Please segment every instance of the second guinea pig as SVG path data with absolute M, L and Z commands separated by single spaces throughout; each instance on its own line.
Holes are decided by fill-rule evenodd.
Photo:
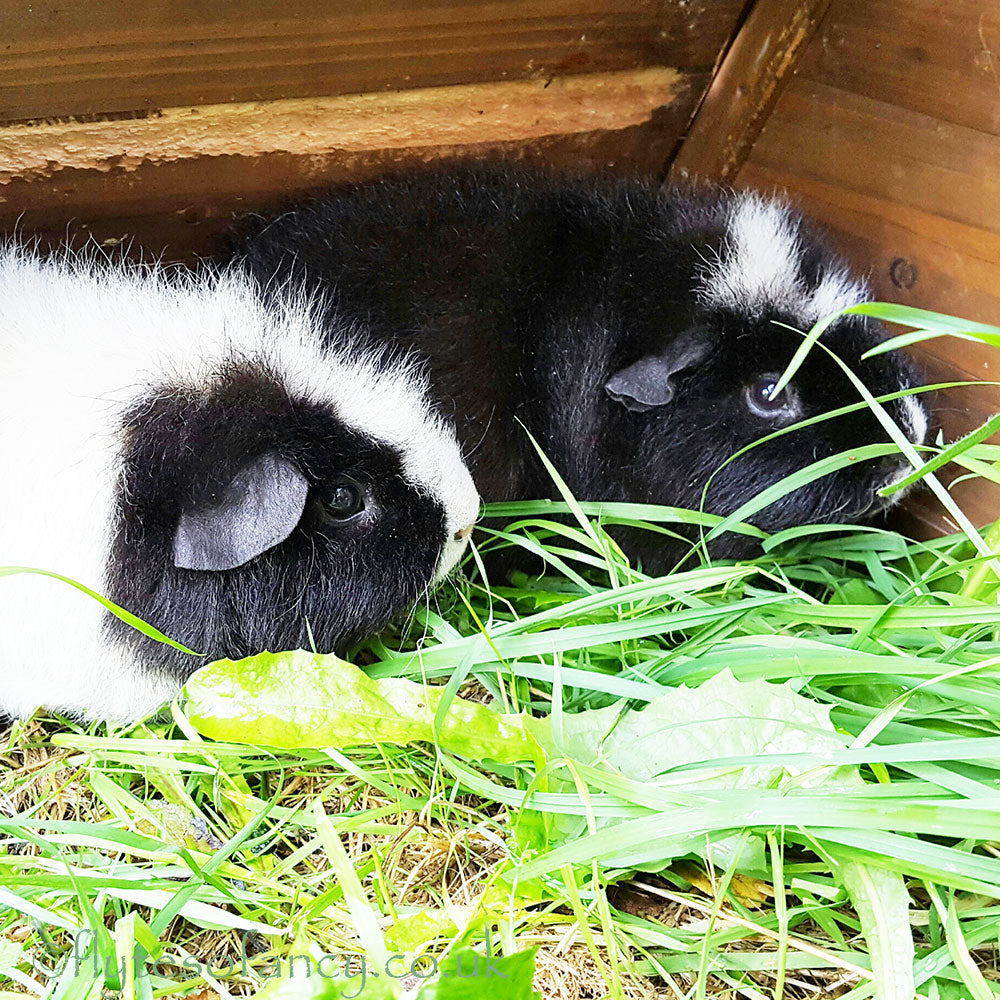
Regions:
M 485 501 L 552 497 L 554 488 L 520 423 L 533 434 L 579 499 L 647 502 L 699 509 L 706 481 L 736 452 L 779 428 L 861 400 L 855 388 L 824 350 L 815 347 L 786 391 L 772 399 L 769 391 L 802 342 L 801 332 L 829 313 L 867 299 L 869 291 L 806 221 L 784 202 L 749 192 L 666 189 L 639 181 L 591 181 L 497 165 L 444 167 L 347 186 L 247 228 L 235 254 L 262 284 L 293 276 L 327 292 L 337 311 L 362 319 L 377 342 L 415 350 L 430 366 L 434 396 L 453 421 Z M 862 409 L 756 446 L 713 476 L 704 506 L 710 513 L 729 514 L 769 485 L 825 456 L 889 438 L 869 410 Z M 845 468 L 789 494 L 751 519 L 768 532 L 807 522 L 846 522 L 872 516 L 885 506 L 877 492 L 909 469 L 900 456 Z M 862 361 L 862 354 L 887 337 L 882 324 L 864 317 L 843 317 L 821 339 L 880 396 L 920 385 L 917 369 L 898 352 Z M 629 549 L 648 571 L 665 571 L 685 549 L 647 531 L 629 539 Z M 912 442 L 923 443 L 929 416 L 919 396 L 906 396 L 886 405 Z M 740 557 L 755 543 L 731 533 L 714 545 L 715 555 Z
M 479 499 L 451 428 L 435 414 L 421 372 L 403 358 L 357 348 L 348 329 L 325 314 L 325 330 L 311 302 L 287 289 L 265 306 L 251 279 L 240 273 L 190 275 L 143 267 L 119 267 L 68 254 L 45 260 L 14 246 L 0 247 L 0 563 L 57 572 L 99 592 L 204 658 L 162 645 L 120 621 L 89 596 L 49 576 L 22 574 L 0 578 L 0 715 L 24 716 L 40 705 L 85 719 L 134 721 L 173 696 L 190 673 L 208 659 L 299 647 L 330 651 L 379 629 L 455 566 L 478 512 Z

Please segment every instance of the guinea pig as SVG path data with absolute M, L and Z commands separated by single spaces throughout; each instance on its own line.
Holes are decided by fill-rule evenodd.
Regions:
M 264 303 L 252 280 L 240 272 L 193 275 L 155 267 L 115 265 L 65 253 L 46 259 L 9 244 L 0 249 L 0 492 L 0 564 L 54 571 L 95 590 L 200 656 L 192 656 L 148 637 L 109 613 L 95 599 L 58 580 L 28 573 L 0 580 L 0 714 L 23 716 L 42 706 L 88 720 L 133 721 L 157 709 L 207 659 L 302 647 L 330 651 L 376 631 L 448 573 L 464 550 L 480 501 L 452 428 L 435 413 L 420 366 L 388 351 L 356 348 L 351 328 L 289 288 Z
M 817 345 L 786 390 L 773 399 L 770 391 L 803 340 L 801 334 L 823 316 L 868 298 L 868 290 L 810 224 L 784 201 L 747 191 L 666 188 L 638 180 L 583 179 L 497 164 L 450 166 L 383 178 L 326 192 L 271 219 L 246 219 L 231 252 L 262 283 L 294 277 L 330 294 L 338 310 L 363 320 L 377 343 L 415 350 L 430 366 L 433 393 L 455 426 L 485 501 L 552 497 L 554 487 L 524 429 L 530 431 L 579 499 L 657 503 L 699 509 L 710 479 L 704 510 L 726 515 L 773 483 L 822 457 L 889 438 L 867 408 L 764 443 L 724 465 L 739 449 L 800 420 L 861 401 L 856 389 L 826 352 Z M 896 456 L 847 468 L 796 490 L 751 519 L 768 532 L 799 523 L 846 522 L 873 516 L 885 506 L 877 492 L 909 468 Z M 920 384 L 918 369 L 898 352 L 863 360 L 861 355 L 887 337 L 881 323 L 855 315 L 835 321 L 821 339 L 880 396 Z M 626 547 L 648 571 L 664 571 L 688 547 L 644 531 L 630 536 Z M 927 435 L 928 411 L 915 395 L 886 405 L 914 444 Z M 719 557 L 742 557 L 757 543 L 729 533 L 711 549 Z

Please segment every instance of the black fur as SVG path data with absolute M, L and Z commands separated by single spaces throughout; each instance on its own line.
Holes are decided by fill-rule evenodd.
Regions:
M 162 387 L 127 415 L 122 474 L 122 492 L 108 570 L 108 597 L 206 658 L 246 656 L 264 649 L 309 648 L 312 639 L 320 651 L 342 648 L 348 642 L 378 630 L 423 592 L 432 578 L 444 542 L 445 516 L 439 503 L 406 483 L 398 455 L 385 443 L 375 443 L 343 424 L 328 408 L 290 398 L 277 379 L 256 366 L 222 372 L 209 390 Z M 295 465 L 311 484 L 304 515 L 288 538 L 239 567 L 214 573 L 175 567 L 172 547 L 180 513 L 217 495 L 247 461 L 272 450 Z M 134 646 L 149 667 L 185 679 L 201 661 L 159 644 L 108 615 L 107 626 L 116 640 Z M 368 492 L 368 508 L 359 521 L 337 522 L 323 513 L 331 484 L 346 475 Z
M 700 275 L 723 243 L 727 192 L 666 190 L 638 181 L 586 181 L 506 167 L 458 166 L 393 177 L 330 191 L 271 220 L 249 220 L 233 252 L 264 285 L 293 276 L 321 286 L 335 309 L 369 324 L 375 338 L 426 356 L 439 406 L 451 415 L 485 501 L 552 496 L 554 489 L 518 421 L 534 435 L 579 498 L 660 503 L 699 508 L 706 480 L 731 454 L 775 429 L 775 422 L 755 416 L 743 402 L 743 388 L 764 373 L 781 373 L 802 338 L 772 321 L 803 327 L 800 316 L 778 310 L 759 317 L 702 304 L 695 293 Z M 725 514 L 779 479 L 818 458 L 887 437 L 867 410 L 767 443 L 728 465 L 713 479 L 705 509 Z M 789 495 L 753 520 L 769 531 L 804 522 L 847 522 L 878 510 L 876 492 L 899 466 L 894 460 L 846 469 Z M 672 376 L 669 402 L 636 412 L 604 391 L 608 379 L 646 356 L 661 354 L 681 335 L 702 343 L 704 358 Z M 839 321 L 823 339 L 880 394 L 909 387 L 919 382 L 916 370 L 896 354 L 862 362 L 859 355 L 886 336 L 880 323 L 859 318 Z M 858 401 L 857 393 L 824 351 L 814 350 L 794 382 L 805 417 Z M 810 290 L 836 257 L 804 222 L 799 274 Z M 647 533 L 629 544 L 648 570 L 667 568 L 683 550 Z M 742 556 L 754 543 L 732 534 L 714 548 L 719 556 Z

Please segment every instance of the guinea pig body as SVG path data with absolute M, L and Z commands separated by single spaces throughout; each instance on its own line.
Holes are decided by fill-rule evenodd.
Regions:
M 802 341 L 801 332 L 824 315 L 869 297 L 866 286 L 787 203 L 746 192 L 663 189 L 640 181 L 587 181 L 505 166 L 460 166 L 391 177 L 333 191 L 245 231 L 234 253 L 262 283 L 293 274 L 330 293 L 338 308 L 363 320 L 379 341 L 415 349 L 428 360 L 437 402 L 453 421 L 485 501 L 550 496 L 553 486 L 519 423 L 531 431 L 580 499 L 651 502 L 699 509 L 706 482 L 732 454 L 778 428 L 860 400 L 856 390 L 824 351 L 814 348 L 789 389 L 773 402 L 767 392 Z M 712 478 L 704 509 L 724 515 L 764 488 L 818 458 L 888 437 L 865 409 L 762 444 L 726 466 Z M 754 518 L 767 531 L 803 522 L 845 522 L 878 512 L 877 490 L 903 474 L 900 459 L 860 464 L 801 488 Z M 887 336 L 880 323 L 860 317 L 842 318 L 831 326 L 822 339 L 880 395 L 919 385 L 918 373 L 907 359 L 895 353 L 862 361 L 861 355 Z M 684 549 L 645 533 L 631 541 L 632 551 L 650 571 L 667 568 Z M 917 396 L 887 404 L 892 415 L 915 443 L 926 437 L 928 416 Z M 743 556 L 754 543 L 730 534 L 714 547 L 719 556 Z
M 312 303 L 289 291 L 266 306 L 245 274 L 173 275 L 154 268 L 118 268 L 70 255 L 44 260 L 10 245 L 0 249 L 0 507 L 0 564 L 51 570 L 96 590 L 178 642 L 210 658 L 297 647 L 329 650 L 374 631 L 418 597 L 458 561 L 479 500 L 452 431 L 433 411 L 421 372 L 403 358 L 357 350 L 327 313 L 323 335 Z M 41 705 L 86 719 L 133 720 L 155 710 L 203 660 L 154 641 L 107 613 L 97 601 L 60 581 L 31 573 L 0 581 L 0 714 L 24 715 Z

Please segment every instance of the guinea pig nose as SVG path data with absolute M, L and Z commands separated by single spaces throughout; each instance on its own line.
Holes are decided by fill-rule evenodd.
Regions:
M 468 538 L 471 534 L 474 527 L 474 522 L 473 522 L 455 532 L 454 537 L 454 541 L 462 541 Z

